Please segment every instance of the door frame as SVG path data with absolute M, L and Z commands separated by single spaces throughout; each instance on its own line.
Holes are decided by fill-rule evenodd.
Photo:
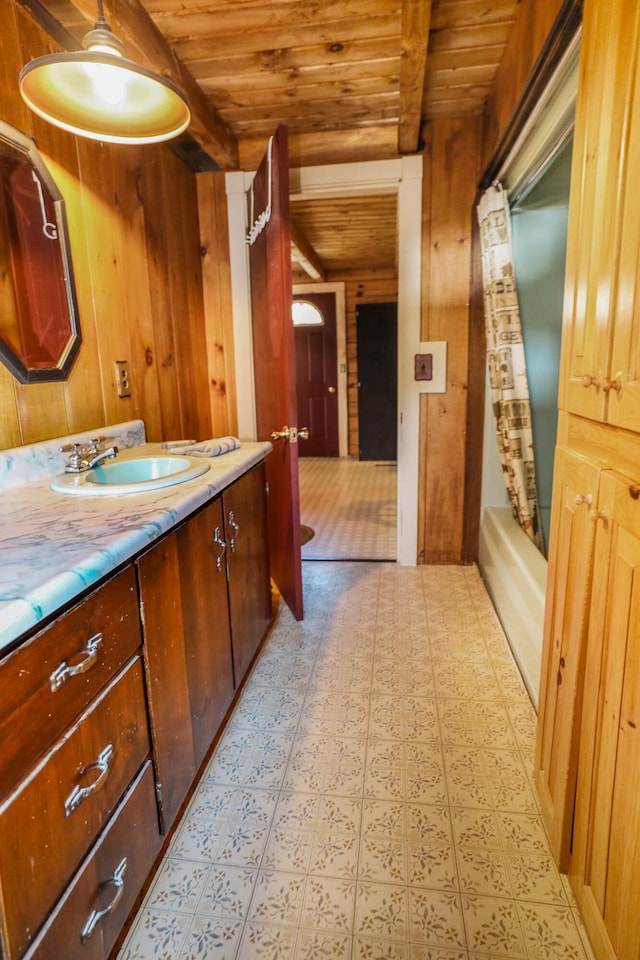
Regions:
M 391 160 L 371 161 L 292 169 L 290 173 L 291 199 L 301 199 L 394 193 L 398 196 L 398 415 L 397 562 L 408 567 L 417 564 L 419 434 L 419 392 L 414 376 L 414 355 L 420 352 L 422 217 L 422 154 Z M 253 172 L 226 173 L 236 381 L 246 386 L 238 390 L 237 401 L 239 435 L 241 439 L 254 439 L 256 434 L 254 384 L 254 364 L 251 335 L 250 292 L 245 220 L 246 216 L 245 193 L 253 178 Z
M 294 283 L 292 288 L 294 296 L 317 293 L 333 293 L 335 297 L 337 358 L 336 380 L 338 399 L 338 427 L 339 457 L 348 457 L 348 427 L 346 329 L 345 288 L 345 282 L 321 282 L 319 283 Z

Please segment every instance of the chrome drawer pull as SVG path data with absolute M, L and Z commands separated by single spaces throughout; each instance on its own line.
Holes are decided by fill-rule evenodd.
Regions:
M 105 917 L 112 913 L 118 904 L 122 896 L 124 887 L 124 876 L 127 866 L 127 860 L 125 856 L 116 869 L 112 877 L 100 884 L 99 894 L 108 886 L 115 886 L 115 891 L 114 896 L 110 904 L 102 910 L 93 910 L 87 920 L 81 934 L 81 941 L 83 945 L 90 939 L 98 923 Z
M 66 816 L 70 816 L 82 802 L 100 789 L 106 781 L 109 771 L 109 765 L 113 756 L 113 747 L 110 743 L 100 754 L 96 760 L 82 769 L 80 776 L 90 771 L 95 770 L 99 772 L 98 776 L 89 786 L 85 787 L 76 786 L 68 797 L 65 802 L 65 810 Z
M 222 567 L 222 559 L 226 550 L 226 542 L 221 538 L 220 529 L 219 527 L 215 527 L 213 542 L 220 547 L 220 551 L 216 559 L 216 563 L 218 571 L 221 571 Z
M 62 686 L 72 677 L 87 672 L 96 662 L 98 658 L 98 652 L 102 643 L 103 637 L 102 633 L 98 633 L 87 641 L 86 650 L 81 654 L 81 658 L 71 666 L 64 660 L 50 676 L 50 685 L 53 693 Z
M 234 515 L 234 511 L 229 511 L 228 516 L 228 526 L 232 529 L 232 533 L 229 539 L 229 545 L 232 552 L 235 551 L 235 540 L 238 535 L 239 531 L 239 525 L 235 522 Z

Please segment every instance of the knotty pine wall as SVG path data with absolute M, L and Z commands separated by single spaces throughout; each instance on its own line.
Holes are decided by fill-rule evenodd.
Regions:
M 217 288 L 224 278 L 225 262 L 217 247 L 218 234 L 226 238 L 226 208 L 211 202 L 203 252 L 199 233 L 197 177 L 164 145 L 138 147 L 106 145 L 69 135 L 40 120 L 27 109 L 20 98 L 17 82 L 22 63 L 55 49 L 53 42 L 14 0 L 4 0 L 0 42 L 0 117 L 34 138 L 65 200 L 83 341 L 69 379 L 63 383 L 22 385 L 0 364 L 0 449 L 139 417 L 145 421 L 149 440 L 191 436 L 200 439 L 233 430 L 233 391 L 226 390 L 225 342 L 219 329 L 206 330 L 203 296 L 203 258 L 211 313 Z M 123 400 L 116 396 L 114 360 L 129 360 L 133 397 Z M 207 184 L 214 197 L 219 187 Z

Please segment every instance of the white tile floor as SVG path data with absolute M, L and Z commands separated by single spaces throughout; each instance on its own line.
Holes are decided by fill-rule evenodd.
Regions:
M 386 563 L 307 563 L 303 564 L 306 618 L 297 624 L 284 606 L 119 955 L 120 960 L 294 960 L 543 960 L 581 960 L 589 956 L 574 903 L 551 858 L 531 781 L 535 716 L 478 572 L 474 567 L 401 567 Z
M 300 457 L 299 465 L 301 522 L 314 530 L 315 536 L 302 547 L 302 559 L 345 559 L 394 560 L 397 555 L 396 513 L 397 467 L 396 462 L 382 461 L 360 461 L 350 458 L 316 458 Z

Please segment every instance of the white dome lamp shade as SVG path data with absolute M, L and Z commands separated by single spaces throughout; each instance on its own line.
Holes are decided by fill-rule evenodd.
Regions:
M 188 127 L 191 117 L 188 103 L 182 91 L 170 81 L 125 57 L 123 44 L 112 32 L 103 15 L 102 0 L 98 0 L 98 18 L 93 29 L 83 38 L 83 50 L 46 55 L 30 61 L 21 71 L 19 81 L 21 95 L 31 109 L 47 121 L 74 134 L 105 142 L 139 144 L 160 142 L 176 137 Z

